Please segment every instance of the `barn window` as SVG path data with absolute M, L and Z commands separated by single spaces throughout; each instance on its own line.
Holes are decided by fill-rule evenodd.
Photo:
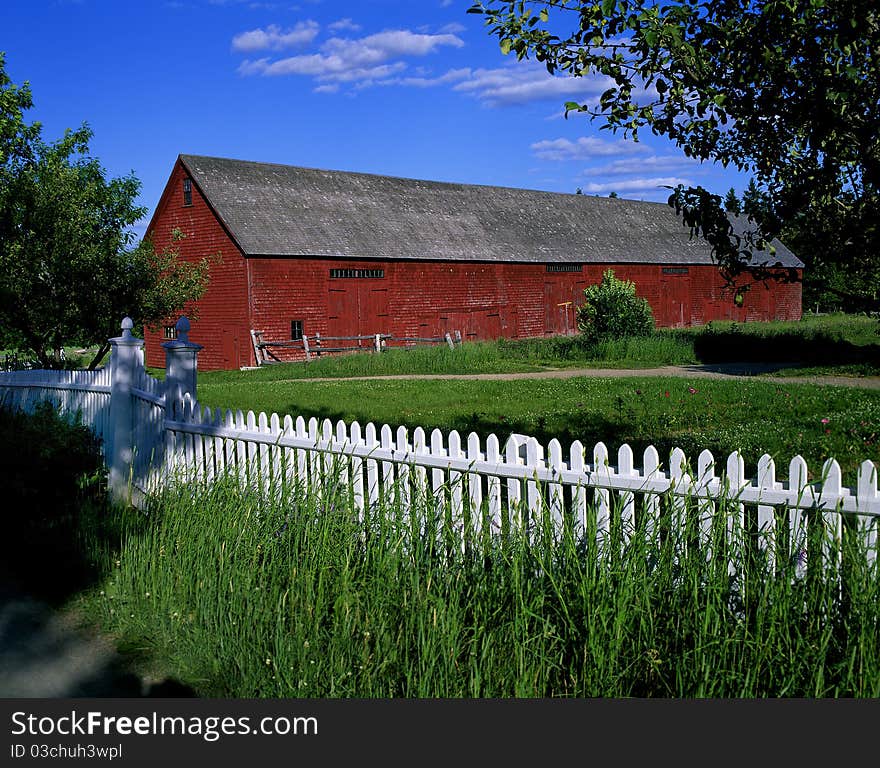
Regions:
M 192 182 L 190 178 L 185 178 L 183 181 L 183 192 L 184 206 L 192 206 Z
M 555 263 L 551 264 L 549 262 L 546 266 L 546 272 L 582 272 L 582 264 L 576 263 Z
M 678 275 L 688 274 L 690 268 L 686 267 L 665 267 L 661 270 L 663 274 Z
M 356 278 L 361 279 L 384 279 L 384 269 L 330 269 L 330 279 Z
M 177 329 L 175 325 L 166 325 L 163 329 L 163 335 L 164 339 L 169 340 L 175 340 L 177 337 Z
M 290 340 L 301 340 L 303 337 L 303 320 L 291 320 L 290 327 Z

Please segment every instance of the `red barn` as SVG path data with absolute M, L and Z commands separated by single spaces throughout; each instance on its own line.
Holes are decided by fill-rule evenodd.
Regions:
M 387 333 L 397 336 L 436 336 L 459 329 L 464 340 L 545 336 L 575 331 L 574 307 L 583 301 L 583 291 L 611 267 L 619 278 L 631 279 L 651 305 L 658 327 L 698 325 L 714 319 L 760 320 L 801 318 L 801 283 L 779 280 L 754 283 L 737 307 L 704 239 L 693 239 L 669 205 L 509 188 L 445 183 L 197 156 L 180 155 L 146 232 L 156 247 L 175 246 L 186 260 L 218 255 L 190 337 L 206 346 L 199 359 L 201 369 L 234 368 L 256 364 L 249 331 L 259 329 L 267 340 L 289 339 L 297 334 L 347 336 Z M 801 278 L 803 264 L 777 240 L 772 262 Z M 147 334 L 147 364 L 162 366 L 162 330 Z

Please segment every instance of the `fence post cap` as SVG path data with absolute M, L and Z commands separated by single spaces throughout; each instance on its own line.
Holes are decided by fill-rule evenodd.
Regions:
M 161 346 L 168 351 L 194 350 L 199 351 L 204 347 L 189 340 L 189 333 L 191 326 L 189 319 L 185 316 L 181 316 L 175 324 L 176 336 L 174 339 L 163 343 Z
M 190 330 L 191 326 L 190 322 L 186 316 L 181 316 L 176 323 L 175 326 L 177 333 L 177 340 L 187 343 L 189 342 L 188 334 Z
M 127 316 L 121 322 L 122 335 L 108 340 L 113 344 L 119 346 L 139 346 L 143 344 L 143 340 L 133 335 L 132 332 L 134 325 L 133 320 Z

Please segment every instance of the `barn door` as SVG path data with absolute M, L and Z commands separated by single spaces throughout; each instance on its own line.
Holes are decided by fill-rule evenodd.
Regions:
M 661 294 L 662 310 L 657 320 L 658 324 L 673 327 L 687 327 L 691 325 L 691 303 L 690 280 L 688 274 L 675 271 L 661 276 Z
M 328 304 L 328 336 L 351 336 L 358 335 L 358 295 L 357 290 L 351 290 L 342 281 L 329 289 Z
M 389 323 L 388 296 L 388 290 L 384 287 L 375 287 L 374 281 L 365 281 L 358 285 L 358 301 L 359 331 L 357 335 L 373 335 L 379 333 L 390 333 Z
M 223 328 L 221 335 L 221 347 L 222 367 L 226 369 L 239 368 L 241 364 L 239 354 L 240 349 L 239 345 L 238 330 L 235 328 Z

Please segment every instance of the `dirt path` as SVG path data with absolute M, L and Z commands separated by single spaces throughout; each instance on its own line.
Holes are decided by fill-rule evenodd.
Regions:
M 84 628 L 77 613 L 56 608 L 27 593 L 16 580 L 0 573 L 0 698 L 138 697 L 177 697 L 194 695 L 191 690 L 171 680 L 155 680 L 145 675 L 135 673 L 117 651 L 112 639 L 95 631 Z
M 880 377 L 812 376 L 768 376 L 764 374 L 795 366 L 748 364 L 669 366 L 643 369 L 591 368 L 553 369 L 531 372 L 467 374 L 403 374 L 372 376 L 298 378 L 277 380 L 272 383 L 331 382 L 385 380 L 481 380 L 492 381 L 542 379 L 562 379 L 583 377 L 596 378 L 661 377 L 703 378 L 735 380 L 739 379 L 784 384 L 811 384 L 872 389 L 880 389 Z

